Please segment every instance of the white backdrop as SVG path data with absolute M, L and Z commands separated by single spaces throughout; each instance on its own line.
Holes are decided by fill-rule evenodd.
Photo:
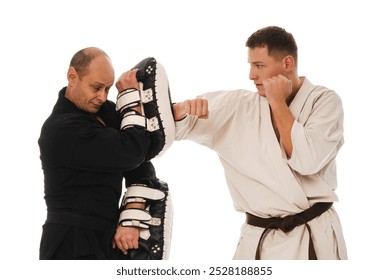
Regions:
M 181 101 L 207 91 L 243 88 L 255 90 L 248 76 L 247 50 L 244 45 L 248 36 L 258 29 L 268 25 L 279 25 L 293 33 L 299 46 L 299 74 L 308 76 L 313 83 L 324 85 L 335 90 L 342 97 L 345 113 L 345 144 L 338 157 L 339 201 L 336 206 L 343 225 L 350 261 L 358 272 L 362 264 L 367 264 L 371 273 L 382 269 L 381 263 L 389 248 L 386 235 L 382 228 L 386 222 L 387 165 L 388 151 L 386 143 L 388 89 L 386 85 L 389 61 L 388 56 L 387 27 L 389 23 L 382 1 L 265 1 L 257 0 L 227 1 L 198 0 L 182 1 L 114 1 L 95 0 L 91 1 L 26 1 L 20 0 L 0 3 L 1 57 L 1 93 L 3 105 L 0 110 L 2 124 L 1 141 L 1 206 L 2 250 L 12 268 L 20 263 L 36 265 L 42 224 L 45 218 L 45 206 L 43 198 L 43 176 L 41 171 L 37 141 L 42 123 L 50 113 L 60 88 L 66 84 L 66 72 L 71 56 L 79 49 L 90 46 L 100 47 L 111 56 L 117 77 L 145 57 L 153 56 L 163 63 L 168 73 L 173 101 Z M 169 184 L 173 197 L 175 216 L 170 263 L 217 262 L 229 262 L 234 252 L 244 215 L 235 212 L 224 179 L 223 171 L 215 154 L 211 151 L 193 143 L 184 141 L 175 143 L 162 158 L 154 160 L 158 176 Z M 115 100 L 114 88 L 109 98 Z

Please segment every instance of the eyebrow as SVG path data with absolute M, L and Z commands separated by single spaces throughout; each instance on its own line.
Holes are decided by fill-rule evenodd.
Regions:
M 104 83 L 94 81 L 94 82 L 91 83 L 94 85 L 104 86 Z
M 260 61 L 250 61 L 252 62 L 249 61 L 250 64 L 263 64 L 266 62 Z
M 105 87 L 111 87 L 112 85 L 113 84 L 109 85 L 105 85 L 104 83 L 98 82 L 92 82 L 91 84 L 92 86 Z

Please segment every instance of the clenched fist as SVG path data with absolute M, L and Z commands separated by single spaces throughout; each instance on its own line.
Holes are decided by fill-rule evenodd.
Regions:
M 196 116 L 200 118 L 207 118 L 208 116 L 208 100 L 200 98 L 196 98 L 198 99 L 185 100 L 184 102 L 177 103 L 173 105 L 173 110 L 175 122 L 181 120 L 187 116 L 188 115 Z

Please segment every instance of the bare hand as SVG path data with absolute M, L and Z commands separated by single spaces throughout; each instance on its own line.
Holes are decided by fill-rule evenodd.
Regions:
M 132 249 L 138 249 L 139 245 L 138 243 L 139 237 L 139 230 L 138 228 L 128 227 L 123 227 L 119 225 L 117 228 L 116 233 L 113 239 L 112 243 L 112 247 L 115 248 L 119 248 L 123 253 L 123 254 L 127 255 L 127 250 Z
M 265 94 L 270 105 L 271 106 L 286 102 L 287 97 L 292 93 L 292 82 L 288 78 L 281 74 L 278 75 L 265 80 L 262 82 L 265 90 Z
M 199 98 L 195 99 L 187 100 L 186 101 L 174 104 L 173 108 L 174 118 L 176 121 L 180 120 L 184 118 L 188 115 L 196 116 L 200 118 L 208 118 L 208 100 Z
M 134 88 L 139 90 L 139 84 L 136 78 L 136 72 L 139 70 L 137 69 L 132 69 L 134 70 L 127 71 L 123 73 L 117 81 L 115 85 L 119 92 L 129 88 Z

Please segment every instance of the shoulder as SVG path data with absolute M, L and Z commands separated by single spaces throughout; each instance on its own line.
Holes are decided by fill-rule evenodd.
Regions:
M 102 108 L 104 108 L 106 110 L 114 110 L 116 111 L 115 107 L 116 107 L 115 103 L 113 101 L 109 100 L 108 100 L 103 104 Z
M 342 107 L 342 101 L 340 97 L 335 90 L 326 87 L 321 85 L 316 85 L 312 83 L 306 78 L 301 89 L 301 91 L 306 93 L 307 97 L 306 103 L 311 104 L 312 104 L 312 107 L 323 106 L 328 106 L 340 108 Z
M 328 120 L 333 119 L 339 120 L 343 119 L 343 108 L 341 99 L 339 95 L 333 90 L 324 86 L 320 85 L 315 85 L 310 82 L 307 79 L 302 86 L 306 87 L 302 90 L 306 95 L 305 101 L 300 100 L 303 104 L 301 113 L 299 115 L 299 120 L 303 122 L 307 121 L 308 119 L 315 120 L 324 119 Z
M 304 86 L 306 90 L 310 91 L 313 96 L 317 98 L 317 97 L 324 96 L 332 96 L 335 98 L 336 98 L 340 99 L 336 92 L 332 89 L 329 88 L 322 85 L 313 84 L 308 78 L 305 78 L 302 87 L 303 88 Z

